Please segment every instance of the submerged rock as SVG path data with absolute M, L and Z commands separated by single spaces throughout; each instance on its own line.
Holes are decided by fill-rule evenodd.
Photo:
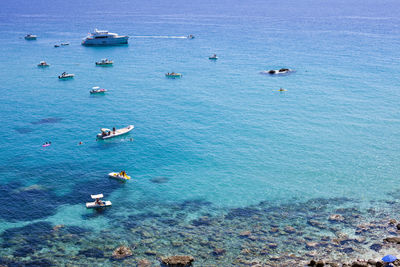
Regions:
M 333 214 L 329 216 L 329 221 L 336 222 L 343 222 L 345 219 L 342 215 L 338 214 Z
M 142 259 L 138 261 L 137 266 L 138 267 L 149 267 L 151 266 L 151 262 L 149 260 L 145 259 Z
M 400 237 L 388 237 L 383 240 L 383 241 L 389 243 L 393 243 L 400 244 Z
M 225 254 L 226 250 L 221 248 L 215 248 L 213 252 L 213 255 L 217 256 L 221 256 L 221 255 Z
M 80 250 L 79 253 L 80 255 L 84 255 L 86 257 L 99 258 L 103 258 L 104 256 L 104 252 L 101 250 L 97 248 L 91 248 L 84 250 Z
M 250 231 L 243 231 L 239 233 L 239 236 L 242 237 L 248 237 L 252 234 L 251 233 Z
M 181 255 L 175 255 L 177 256 L 163 257 L 161 259 L 161 264 L 165 266 L 172 267 L 181 267 L 192 266 L 192 261 L 193 263 L 194 259 L 192 256 L 185 255 L 179 256 Z
M 380 244 L 374 243 L 376 244 L 372 244 L 370 247 L 370 249 L 374 250 L 374 251 L 378 252 L 382 249 L 382 245 Z
M 116 259 L 123 259 L 127 257 L 132 256 L 132 252 L 130 248 L 125 246 L 121 246 L 114 250 L 114 251 L 112 255 L 113 258 Z

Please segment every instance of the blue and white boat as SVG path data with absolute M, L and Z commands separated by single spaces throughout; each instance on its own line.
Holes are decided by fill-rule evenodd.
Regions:
M 82 45 L 89 46 L 104 46 L 115 45 L 128 44 L 128 36 L 119 36 L 118 34 L 109 32 L 104 30 L 99 30 L 95 29 L 95 31 L 88 36 L 82 41 Z

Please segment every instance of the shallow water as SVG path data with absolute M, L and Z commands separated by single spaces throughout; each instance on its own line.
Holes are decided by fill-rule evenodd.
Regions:
M 374 2 L 370 1 L 336 1 L 329 3 L 287 1 L 274 6 L 258 1 L 246 2 L 234 1 L 186 3 L 182 1 L 171 3 L 148 1 L 133 5 L 127 1 L 111 5 L 105 1 L 67 2 L 60 1 L 29 3 L 7 1 L 0 11 L 0 51 L 3 55 L 3 67 L 0 73 L 0 121 L 4 128 L 0 146 L 0 200 L 5 204 L 0 209 L 0 232 L 7 233 L 33 223 L 46 234 L 49 228 L 59 224 L 86 229 L 79 234 L 82 239 L 67 256 L 52 260 L 58 263 L 72 260 L 77 251 L 90 248 L 100 231 L 107 232 L 106 260 L 98 261 L 108 265 L 109 253 L 123 240 L 130 244 L 136 243 L 138 236 L 129 229 L 141 227 L 168 236 L 150 247 L 162 254 L 189 252 L 199 259 L 206 244 L 185 240 L 193 248 L 188 250 L 169 244 L 178 237 L 173 233 L 205 215 L 217 221 L 228 216 L 234 221 L 230 224 L 209 224 L 212 234 L 235 225 L 233 209 L 248 209 L 265 201 L 274 209 L 289 204 L 295 207 L 292 213 L 300 212 L 301 203 L 345 198 L 348 206 L 355 206 L 361 214 L 360 222 L 375 220 L 367 211 L 370 206 L 388 216 L 393 208 L 386 200 L 397 201 L 390 193 L 398 191 L 400 115 L 398 111 L 399 57 L 399 7 L 395 1 Z M 80 40 L 95 27 L 131 36 L 129 45 L 116 47 L 82 47 Z M 132 123 L 136 127 L 128 136 L 96 143 L 95 136 L 101 127 L 122 127 Z M 100 215 L 86 209 L 84 203 L 99 192 L 113 202 L 113 207 Z M 224 264 L 233 263 L 241 239 L 220 238 L 227 250 Z M 107 178 L 107 172 L 126 170 L 134 179 L 124 184 Z M 260 71 L 287 67 L 297 71 L 285 76 L 261 75 Z M 94 85 L 109 89 L 105 96 L 90 96 L 89 91 Z M 111 67 L 96 67 L 94 62 L 107 57 L 116 63 Z M 46 259 L 50 252 L 42 247 L 28 253 Z M 56 77 L 64 71 L 75 74 L 75 79 L 60 81 Z M 165 79 L 164 72 L 182 72 L 182 79 Z M 343 203 L 334 201 L 324 215 L 334 213 Z M 22 38 L 27 33 L 38 34 L 38 41 L 27 41 Z M 240 232 L 251 219 L 238 216 Z M 338 225 L 338 231 L 354 231 L 355 223 L 347 226 Z M 42 70 L 35 65 L 45 59 L 51 66 Z M 26 260 L 22 252 L 9 259 L 16 262 Z M 278 216 L 275 224 L 295 224 Z M 1 257 L 18 249 L 10 244 L 9 250 L 2 250 Z M 142 257 L 155 257 L 144 254 L 146 246 L 137 253 Z M 210 62 L 208 56 L 214 53 L 220 58 Z M 70 42 L 69 46 L 53 47 L 62 42 Z M 52 141 L 51 147 L 42 148 L 42 143 Z M 264 225 L 268 217 L 255 219 Z M 196 35 L 196 39 L 181 38 L 190 34 Z M 202 231 L 194 232 L 192 238 L 197 239 Z M 11 243 L 2 236 L 4 245 Z M 277 250 L 273 255 L 281 255 L 283 251 Z M 304 232 L 311 231 L 304 223 Z M 277 92 L 282 86 L 287 92 Z M 271 259 L 260 254 L 259 258 Z

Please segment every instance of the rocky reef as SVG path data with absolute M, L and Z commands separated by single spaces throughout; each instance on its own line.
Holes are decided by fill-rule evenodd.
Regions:
M 12 266 L 37 264 L 41 266 L 64 265 L 99 265 L 112 266 L 117 261 L 122 265 L 143 266 L 263 266 L 380 266 L 382 255 L 389 254 L 400 254 L 400 226 L 394 214 L 400 214 L 400 205 L 392 201 L 373 203 L 375 208 L 369 207 L 361 210 L 356 200 L 338 198 L 336 199 L 315 199 L 302 203 L 290 203 L 281 205 L 265 202 L 246 207 L 217 210 L 211 203 L 201 200 L 194 200 L 177 203 L 136 203 L 137 213 L 129 214 L 106 212 L 97 215 L 108 219 L 109 226 L 99 231 L 66 225 L 53 225 L 44 221 L 6 230 L 1 235 L 0 265 Z M 89 221 L 97 216 L 82 218 Z

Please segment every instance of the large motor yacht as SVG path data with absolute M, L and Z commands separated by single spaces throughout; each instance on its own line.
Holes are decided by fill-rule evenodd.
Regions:
M 102 46 L 113 45 L 128 44 L 128 36 L 119 36 L 118 34 L 109 32 L 104 30 L 99 30 L 95 29 L 95 31 L 88 36 L 82 41 L 82 45 L 91 46 Z

